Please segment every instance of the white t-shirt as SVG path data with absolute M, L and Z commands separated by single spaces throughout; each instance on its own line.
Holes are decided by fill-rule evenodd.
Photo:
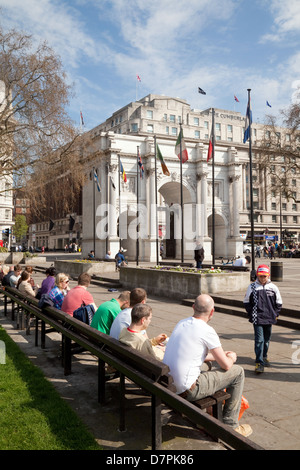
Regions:
M 234 266 L 246 266 L 246 259 L 244 258 L 240 258 L 238 259 L 234 262 Z
M 127 328 L 131 323 L 131 312 L 132 308 L 128 307 L 130 308 L 123 309 L 116 317 L 113 322 L 111 326 L 109 335 L 118 340 L 119 338 L 120 332 L 121 332 L 123 328 Z
M 215 330 L 204 321 L 194 317 L 190 317 L 180 321 L 174 329 L 167 344 L 164 357 L 163 362 L 169 366 L 171 375 L 172 375 L 177 392 L 179 394 L 189 389 L 199 376 L 201 372 L 201 367 L 209 351 L 221 346 L 219 338 Z

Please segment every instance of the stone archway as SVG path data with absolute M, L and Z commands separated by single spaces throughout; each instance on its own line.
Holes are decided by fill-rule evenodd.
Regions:
M 181 225 L 181 186 L 179 182 L 171 181 L 163 184 L 158 190 L 161 197 L 158 203 L 158 218 L 159 230 L 161 230 L 163 237 L 163 252 L 165 258 L 174 259 L 179 259 L 181 255 L 181 236 L 182 232 Z M 192 198 L 191 193 L 187 186 L 183 183 L 182 188 L 183 211 L 186 204 L 192 204 Z M 184 248 L 184 249 L 186 253 L 186 248 Z

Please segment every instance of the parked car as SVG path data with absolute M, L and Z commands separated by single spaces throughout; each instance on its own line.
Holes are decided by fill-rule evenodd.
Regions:
M 243 253 L 250 253 L 252 251 L 252 247 L 250 243 L 245 243 L 243 246 Z

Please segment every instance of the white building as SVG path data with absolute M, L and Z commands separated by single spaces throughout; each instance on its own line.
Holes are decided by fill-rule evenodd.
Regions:
M 96 258 L 103 258 L 108 250 L 114 255 L 120 246 L 126 248 L 129 259 L 156 261 L 157 237 L 163 238 L 164 254 L 168 258 L 192 260 L 195 240 L 199 240 L 204 244 L 206 261 L 211 259 L 212 235 L 212 162 L 207 163 L 207 155 L 212 126 L 212 108 L 202 111 L 194 109 L 183 99 L 150 94 L 137 102 L 133 102 L 115 112 L 106 121 L 85 134 L 88 143 L 85 149 L 87 183 L 83 189 L 82 212 L 82 249 L 84 257 L 95 248 Z M 250 217 L 249 171 L 249 143 L 243 144 L 245 116 L 238 112 L 215 109 L 215 163 L 214 167 L 215 195 L 215 257 L 241 255 L 243 251 L 243 241 L 251 236 Z M 270 190 L 269 177 L 266 172 L 259 171 L 254 158 L 258 148 L 256 144 L 262 137 L 265 130 L 263 125 L 252 122 L 253 185 L 254 229 L 255 239 L 265 243 L 265 232 L 271 237 L 280 237 L 280 220 L 283 229 L 291 232 L 298 243 L 300 230 L 300 217 L 298 205 L 299 181 L 297 173 L 291 183 L 295 189 L 293 201 L 282 199 L 280 212 L 278 196 Z M 181 125 L 188 154 L 188 161 L 182 165 L 182 181 L 179 158 L 175 153 L 175 146 Z M 155 157 L 155 141 L 159 146 L 170 175 L 164 176 L 159 162 Z M 137 157 L 138 150 L 144 167 L 144 179 L 139 179 Z M 97 173 L 101 189 L 99 193 L 92 177 L 93 168 Z M 120 178 L 120 160 L 127 175 L 127 184 Z M 287 138 L 287 129 L 281 129 L 281 138 Z M 139 224 L 138 244 L 136 238 L 137 215 Z M 281 161 L 273 161 L 277 165 L 284 165 Z M 181 207 L 183 211 L 183 225 L 181 221 Z M 184 252 L 182 256 L 182 233 Z

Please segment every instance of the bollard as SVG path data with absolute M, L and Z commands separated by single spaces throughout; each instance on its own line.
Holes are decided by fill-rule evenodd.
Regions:
M 283 279 L 283 262 L 276 261 L 272 262 L 271 260 L 271 264 L 270 275 L 271 281 L 282 281 Z

